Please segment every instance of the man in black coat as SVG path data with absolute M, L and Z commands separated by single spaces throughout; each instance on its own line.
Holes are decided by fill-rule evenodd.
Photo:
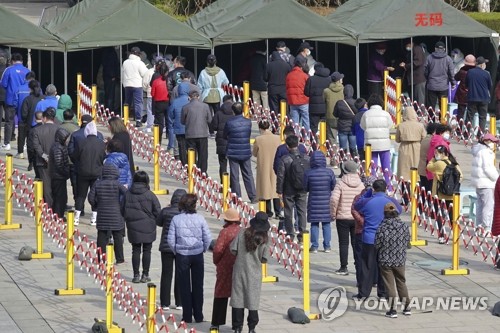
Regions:
M 267 66 L 265 50 L 257 50 L 255 54 L 252 56 L 251 61 L 250 87 L 252 91 L 252 98 L 254 105 L 258 106 L 262 106 L 263 109 L 269 109 L 268 95 L 267 88 L 267 84 L 265 80 Z
M 268 85 L 268 94 L 270 110 L 275 112 L 277 115 L 279 112 L 280 100 L 286 100 L 286 75 L 291 71 L 291 66 L 286 62 L 282 59 L 280 54 L 277 50 L 272 53 L 272 61 L 267 64 L 265 80 L 267 81 Z
M 309 114 L 310 126 L 312 133 L 317 133 L 320 120 L 325 119 L 326 113 L 326 106 L 323 94 L 324 89 L 328 88 L 331 82 L 330 71 L 329 69 L 324 67 L 323 63 L 317 62 L 314 66 L 315 73 L 307 79 L 304 90 L 304 94 L 309 98 Z
M 226 154 L 227 141 L 224 137 L 224 129 L 226 122 L 231 118 L 235 116 L 232 110 L 232 106 L 234 102 L 232 95 L 227 95 L 223 97 L 223 102 L 220 108 L 216 113 L 213 118 L 211 124 L 211 129 L 217 132 L 215 137 L 216 143 L 216 152 L 218 156 L 219 166 L 219 171 L 221 182 L 222 183 L 223 174 L 227 172 L 227 166 L 228 162 Z

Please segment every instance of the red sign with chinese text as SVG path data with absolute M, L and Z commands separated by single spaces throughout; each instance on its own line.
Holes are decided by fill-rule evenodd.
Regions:
M 415 26 L 417 27 L 422 26 L 420 27 L 435 26 L 442 26 L 443 22 L 443 20 L 442 13 L 438 12 L 434 13 L 416 13 L 415 16 Z

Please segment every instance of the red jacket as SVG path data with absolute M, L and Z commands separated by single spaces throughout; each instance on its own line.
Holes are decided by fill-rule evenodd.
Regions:
M 167 87 L 166 81 L 164 80 L 160 77 L 158 77 L 158 78 L 154 80 L 151 86 L 151 95 L 153 99 L 153 101 L 158 102 L 165 101 L 169 101 L 169 95 Z
M 237 236 L 241 229 L 239 223 L 226 223 L 219 235 L 213 249 L 213 261 L 216 266 L 216 279 L 214 295 L 215 298 L 227 298 L 231 296 L 233 267 L 236 259 L 236 256 L 231 253 L 230 249 L 230 245 Z
M 496 185 L 494 191 L 494 210 L 492 227 L 491 232 L 493 236 L 497 236 L 500 235 L 500 178 L 498 178 L 496 182 Z
M 303 72 L 303 70 L 299 67 L 295 66 L 286 76 L 286 87 L 287 103 L 290 105 L 301 105 L 309 103 L 309 98 L 304 93 L 306 82 L 309 77 L 309 75 Z

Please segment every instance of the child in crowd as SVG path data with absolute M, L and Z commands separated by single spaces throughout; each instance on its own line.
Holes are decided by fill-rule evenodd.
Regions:
M 107 155 L 105 161 L 104 159 L 104 164 L 111 164 L 115 166 L 119 171 L 119 180 L 121 184 L 128 188 L 132 185 L 132 175 L 128 158 L 123 152 L 123 146 L 122 142 L 116 139 L 112 139 L 107 142 L 106 149 Z

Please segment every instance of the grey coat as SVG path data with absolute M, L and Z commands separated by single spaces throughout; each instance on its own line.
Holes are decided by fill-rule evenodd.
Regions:
M 260 244 L 254 252 L 246 252 L 244 233 L 246 229 L 242 228 L 238 235 L 233 241 L 230 246 L 231 253 L 236 254 L 236 260 L 233 268 L 231 297 L 230 304 L 233 308 L 245 308 L 249 310 L 258 310 L 259 308 L 262 281 L 262 271 L 261 264 L 267 262 L 269 255 L 269 244 Z
M 181 119 L 181 123 L 185 125 L 185 139 L 204 138 L 208 138 L 209 134 L 209 127 L 212 120 L 212 116 L 208 105 L 199 101 L 198 99 L 192 99 L 189 103 L 182 108 Z

